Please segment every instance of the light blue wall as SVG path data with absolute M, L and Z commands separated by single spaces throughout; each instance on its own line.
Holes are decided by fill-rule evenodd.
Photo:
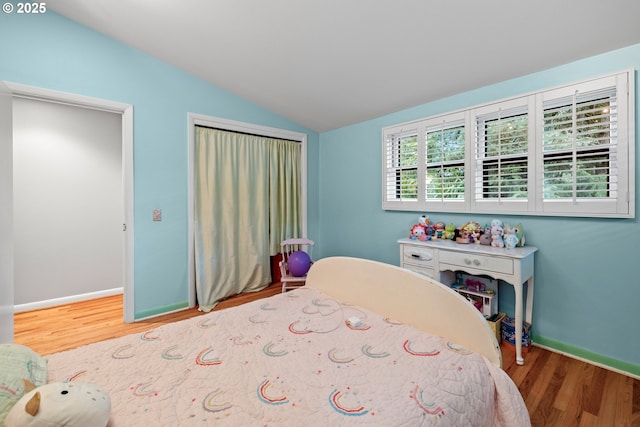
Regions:
M 134 105 L 134 147 L 135 303 L 136 318 L 186 304 L 188 271 L 187 252 L 187 113 L 191 112 L 300 132 L 308 134 L 308 185 L 309 236 L 317 235 L 318 217 L 318 134 L 125 45 L 75 23 L 49 10 L 45 15 L 0 14 L 0 80 L 126 103 Z M 162 222 L 152 222 L 152 210 L 162 208 Z
M 430 214 L 431 218 L 460 225 L 471 219 L 485 223 L 496 216 L 508 223 L 523 222 L 527 244 L 540 248 L 535 259 L 535 298 L 533 314 L 534 341 L 640 375 L 640 282 L 639 278 L 640 252 L 637 248 L 640 240 L 640 227 L 637 219 L 582 219 L 551 217 L 493 215 L 493 216 L 470 214 Z M 347 255 L 368 258 L 399 265 L 398 238 L 407 237 L 409 228 L 423 212 L 395 212 L 381 210 L 381 131 L 383 127 L 471 106 L 614 71 L 631 68 L 640 69 L 640 44 L 549 70 L 476 90 L 326 133 L 320 134 L 320 256 Z M 503 286 L 500 290 L 500 307 L 513 315 L 513 290 Z M 640 133 L 636 129 L 636 142 Z

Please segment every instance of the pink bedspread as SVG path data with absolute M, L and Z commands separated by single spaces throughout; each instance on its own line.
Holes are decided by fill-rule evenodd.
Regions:
M 483 357 L 445 340 L 351 305 L 342 304 L 312 289 L 303 288 L 280 295 L 168 325 L 143 333 L 106 341 L 49 356 L 49 381 L 80 381 L 102 385 L 110 394 L 112 402 L 111 426 L 354 426 L 469 426 L 530 425 L 527 410 L 515 385 L 502 370 L 494 367 Z

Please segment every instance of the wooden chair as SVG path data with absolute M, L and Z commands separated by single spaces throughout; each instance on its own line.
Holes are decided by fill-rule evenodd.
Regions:
M 304 285 L 306 281 L 306 275 L 298 277 L 291 274 L 288 267 L 288 261 L 291 254 L 296 251 L 303 250 L 312 258 L 312 250 L 314 245 L 314 241 L 306 238 L 292 238 L 281 241 L 281 251 L 282 259 L 279 264 L 281 274 L 282 290 L 283 293 L 287 291 Z

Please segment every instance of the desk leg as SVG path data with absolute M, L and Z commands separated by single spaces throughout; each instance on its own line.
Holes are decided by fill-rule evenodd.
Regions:
M 524 365 L 524 359 L 522 356 L 522 329 L 523 315 L 522 317 L 523 309 L 523 284 L 518 279 L 518 283 L 513 283 L 515 294 L 515 336 L 516 358 L 516 363 L 519 365 Z
M 527 281 L 527 289 L 526 312 L 526 321 L 530 324 L 532 324 L 533 298 L 534 294 L 534 279 L 532 275 Z

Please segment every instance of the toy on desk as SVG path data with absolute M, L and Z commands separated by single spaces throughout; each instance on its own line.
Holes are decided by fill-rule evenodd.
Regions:
M 415 224 L 411 227 L 410 232 L 410 239 L 414 240 L 425 241 L 427 240 L 427 232 L 425 226 L 424 226 L 420 224 Z
M 511 228 L 507 223 L 504 230 L 504 240 L 505 248 L 509 249 L 513 249 L 517 246 L 524 246 L 524 236 L 521 223 Z
M 508 228 L 505 230 L 505 234 L 503 238 L 504 243 L 504 247 L 507 249 L 511 249 L 515 248 L 518 242 L 518 237 L 514 234 Z
M 515 234 L 518 239 L 518 244 L 517 242 L 516 246 L 521 247 L 525 245 L 525 238 L 522 224 L 518 223 L 515 227 L 511 227 L 511 230 L 513 234 Z
M 434 228 L 430 225 L 426 227 L 427 240 L 435 240 L 434 235 L 435 237 L 435 232 Z
M 491 236 L 491 227 L 487 224 L 486 223 L 482 229 L 482 232 L 479 238 L 479 243 L 483 245 L 490 246 L 492 241 Z
M 498 219 L 493 219 L 490 224 L 491 230 L 491 234 L 496 234 L 499 229 L 502 233 L 504 230 L 504 224 L 502 220 Z
M 433 240 L 435 240 L 439 238 L 443 238 L 443 234 L 445 230 L 445 226 L 444 222 L 436 222 L 433 226 L 434 231 Z
M 419 224 L 425 226 L 426 240 L 432 240 L 434 235 L 435 235 L 435 231 L 431 223 L 429 216 L 423 214 L 419 218 Z
M 414 240 L 425 241 L 434 239 L 435 231 L 431 224 L 429 216 L 422 214 L 418 219 L 418 223 L 413 225 L 410 230 L 410 239 Z
M 504 223 L 498 219 L 494 219 L 491 223 L 491 247 L 497 247 L 502 248 L 505 246 L 503 238 L 504 234 Z
M 503 248 L 505 245 L 502 234 L 492 234 L 491 239 L 491 245 L 492 247 L 496 247 Z
M 455 225 L 452 223 L 450 223 L 446 225 L 443 233 L 442 236 L 443 239 L 454 239 L 455 235 Z
M 469 221 L 459 228 L 459 237 L 455 240 L 460 243 L 472 243 L 476 241 L 479 237 L 480 233 L 480 227 L 479 223 L 473 221 Z

